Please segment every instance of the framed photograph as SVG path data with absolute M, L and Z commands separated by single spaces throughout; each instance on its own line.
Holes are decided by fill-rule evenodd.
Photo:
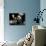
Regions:
M 9 13 L 9 24 L 12 25 L 25 25 L 25 13 Z

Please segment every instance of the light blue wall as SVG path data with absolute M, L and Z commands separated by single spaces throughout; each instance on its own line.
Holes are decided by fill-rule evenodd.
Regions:
M 32 30 L 32 24 L 34 24 L 33 20 L 34 18 L 35 16 L 36 18 L 36 14 L 35 14 L 38 10 L 39 12 L 40 6 L 40 0 L 4 0 L 4 21 L 5 19 L 4 24 L 4 32 L 5 38 L 4 36 L 5 40 L 10 41 L 17 41 L 21 38 L 25 36 L 28 32 Z M 14 12 L 15 12 L 18 11 L 25 12 L 26 16 L 26 24 L 24 25 L 20 25 L 18 26 L 19 25 L 15 26 L 17 25 L 11 26 L 9 24 L 9 13 Z
M 46 27 L 46 11 L 44 11 L 42 16 L 43 18 L 43 23 L 41 20 L 40 25 L 41 25 Z M 46 9 L 46 0 L 41 0 L 40 3 L 40 10 L 43 11 L 41 10 Z

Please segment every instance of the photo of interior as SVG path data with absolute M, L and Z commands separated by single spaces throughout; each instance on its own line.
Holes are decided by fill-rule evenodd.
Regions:
M 0 46 L 46 46 L 46 0 L 0 0 Z

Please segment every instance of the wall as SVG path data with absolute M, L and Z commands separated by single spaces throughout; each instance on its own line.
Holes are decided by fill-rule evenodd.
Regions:
M 25 36 L 28 32 L 32 30 L 32 24 L 36 24 L 33 22 L 34 17 L 38 16 L 36 14 L 34 14 L 40 10 L 40 0 L 4 0 L 4 39 L 8 41 L 17 41 L 21 38 Z M 10 26 L 9 23 L 9 13 L 13 12 L 17 12 L 15 11 L 25 12 L 26 16 L 26 24 L 25 25 L 21 25 L 17 26 L 19 25 Z
M 40 3 L 40 7 L 41 11 L 44 9 L 46 9 L 46 0 L 41 0 Z M 44 11 L 42 16 L 43 18 L 43 23 L 41 20 L 40 25 L 46 26 L 46 11 Z
M 0 3 L 0 42 L 3 42 L 4 40 L 4 10 L 3 6 L 4 6 L 3 0 L 1 0 Z

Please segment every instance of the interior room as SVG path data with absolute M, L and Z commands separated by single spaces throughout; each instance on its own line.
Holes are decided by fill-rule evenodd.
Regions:
M 0 22 L 0 46 L 46 46 L 46 5 L 45 7 L 46 3 L 46 0 L 1 0 L 3 1 L 0 0 L 1 1 L 0 4 L 0 19 L 1 17 Z

